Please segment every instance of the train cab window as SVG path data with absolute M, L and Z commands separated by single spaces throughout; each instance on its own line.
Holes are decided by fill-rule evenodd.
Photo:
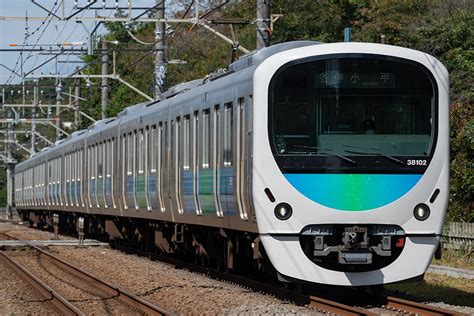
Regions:
M 190 116 L 188 115 L 184 117 L 183 126 L 183 169 L 186 170 L 190 169 L 190 131 L 191 133 L 190 124 Z
M 233 111 L 232 102 L 225 104 L 224 119 L 224 166 L 232 166 L 232 159 L 233 151 L 232 153 L 233 139 Z
M 202 140 L 202 168 L 209 168 L 210 166 L 210 110 L 208 109 L 203 111 L 203 116 L 202 131 L 203 135 Z
M 283 67 L 272 79 L 270 91 L 270 108 L 269 115 L 272 150 L 275 156 L 295 155 L 304 156 L 334 155 L 358 157 L 359 167 L 365 168 L 362 159 L 377 160 L 380 155 L 403 156 L 426 156 L 432 151 L 435 129 L 435 92 L 432 80 L 423 67 L 398 58 L 385 58 L 367 57 L 363 55 L 357 56 L 314 60 Z M 391 166 L 389 162 L 384 162 L 387 166 Z

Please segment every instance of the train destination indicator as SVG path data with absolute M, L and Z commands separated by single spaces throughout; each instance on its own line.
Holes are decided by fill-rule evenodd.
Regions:
M 315 77 L 315 88 L 395 88 L 395 74 L 391 72 L 349 72 L 329 71 L 324 72 L 316 72 Z

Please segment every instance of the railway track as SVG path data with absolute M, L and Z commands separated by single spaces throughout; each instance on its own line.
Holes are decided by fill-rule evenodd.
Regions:
M 436 307 L 429 305 L 411 301 L 391 296 L 383 296 L 382 299 L 385 308 L 398 312 L 411 315 L 428 315 L 432 316 L 439 315 L 448 315 L 446 316 L 455 315 L 467 315 L 461 313 L 449 310 Z
M 52 289 L 45 283 L 32 274 L 26 269 L 21 265 L 14 260 L 9 256 L 3 252 L 0 252 L 0 262 L 11 269 L 16 273 L 31 286 L 44 301 L 49 303 L 54 310 L 63 315 L 86 315 L 82 311 L 68 301 L 58 293 Z
M 50 303 L 55 310 L 62 314 L 69 315 L 84 315 L 94 313 L 101 313 L 96 310 L 87 310 L 87 307 L 92 308 L 99 307 L 89 302 L 98 301 L 107 302 L 106 309 L 110 312 L 119 310 L 121 314 L 162 315 L 171 315 L 169 311 L 152 304 L 129 292 L 121 288 L 99 278 L 86 271 L 67 262 L 43 250 L 27 241 L 18 239 L 5 233 L 0 233 L 4 237 L 20 241 L 36 251 L 39 257 L 45 258 L 49 262 L 50 272 L 62 270 L 54 277 L 59 278 L 59 273 L 65 278 L 72 278 L 76 280 L 70 280 L 61 279 L 64 292 L 70 293 L 71 289 L 66 288 L 72 285 L 74 290 L 81 289 L 85 292 L 86 299 L 67 299 L 49 286 L 39 278 L 27 270 L 29 269 L 1 251 L 0 258 L 6 265 L 10 267 L 29 283 L 39 294 L 43 298 Z M 46 262 L 41 261 L 41 264 L 45 270 Z M 76 306 L 80 304 L 82 308 Z M 59 269 L 51 268 L 54 266 Z M 75 301 L 74 305 L 71 301 Z
M 337 315 L 379 315 L 376 313 L 372 312 L 366 308 L 357 307 L 313 295 L 308 295 L 257 281 L 241 276 L 233 274 L 225 273 L 170 257 L 153 254 L 125 246 L 121 246 L 113 245 L 116 249 L 130 253 L 136 254 L 173 265 L 177 268 L 182 269 L 186 269 L 198 273 L 206 275 L 214 279 L 222 280 L 250 288 L 256 291 L 263 292 L 273 295 L 281 299 L 292 301 L 296 303 L 308 305 L 319 311 Z M 416 315 L 424 315 L 428 316 L 435 315 L 467 315 L 458 312 L 412 301 L 391 296 L 380 295 L 369 301 L 395 314 Z M 354 293 L 355 295 L 361 296 L 359 291 Z M 373 295 L 370 293 L 364 293 L 364 295 Z

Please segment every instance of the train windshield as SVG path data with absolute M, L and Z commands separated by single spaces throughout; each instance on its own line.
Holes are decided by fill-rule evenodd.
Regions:
M 363 165 L 367 160 L 359 157 L 389 157 L 378 161 L 379 165 L 390 165 L 397 161 L 401 163 L 401 159 L 430 157 L 435 137 L 435 89 L 428 71 L 420 66 L 400 59 L 362 55 L 360 57 L 344 57 L 296 62 L 283 66 L 274 76 L 271 82 L 269 94 L 270 105 L 269 112 L 269 133 L 274 157 L 291 156 L 294 162 L 296 156 L 328 156 L 337 157 L 345 165 Z

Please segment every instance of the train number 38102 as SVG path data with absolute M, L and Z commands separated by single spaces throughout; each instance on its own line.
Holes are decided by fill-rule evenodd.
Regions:
M 424 159 L 418 160 L 413 159 L 411 160 L 407 160 L 407 165 L 412 166 L 426 166 L 427 164 L 427 160 L 422 160 Z

